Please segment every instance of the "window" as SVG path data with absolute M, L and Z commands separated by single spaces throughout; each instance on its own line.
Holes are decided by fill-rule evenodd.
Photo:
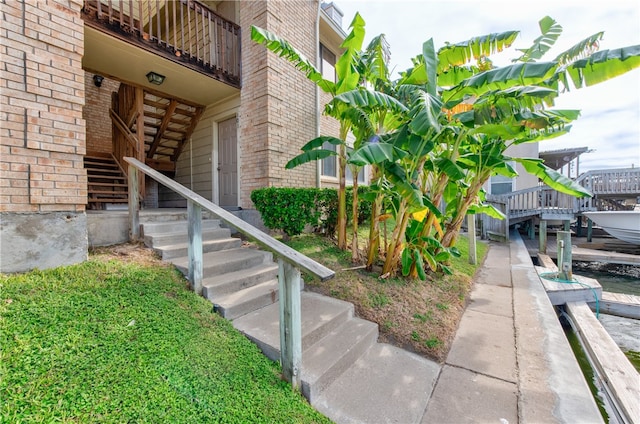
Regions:
M 493 175 L 490 179 L 490 194 L 497 195 L 505 194 L 510 193 L 514 191 L 515 182 L 515 178 L 505 176 L 501 175 Z M 514 162 L 508 162 L 512 167 L 516 167 Z
M 320 44 L 321 70 L 322 75 L 324 79 L 334 82 L 336 82 L 335 66 L 336 62 L 336 56 L 322 44 Z
M 337 173 L 337 156 L 332 155 L 322 160 L 322 175 L 325 176 L 337 178 L 338 174 Z M 328 150 L 336 151 L 337 146 L 327 142 L 325 142 L 322 147 L 323 149 Z
M 358 180 L 358 184 L 365 184 L 365 167 L 362 167 L 359 172 L 357 182 Z M 348 165 L 346 171 L 346 181 L 347 185 L 351 185 L 353 180 L 351 169 Z
M 330 156 L 322 160 L 321 173 L 322 177 L 338 178 L 338 156 Z M 358 184 L 366 184 L 366 167 L 362 167 L 358 174 Z M 353 178 L 352 175 L 351 168 L 347 165 L 345 179 L 347 185 L 352 185 Z M 336 151 L 337 146 L 327 142 L 323 144 L 322 148 L 328 150 Z

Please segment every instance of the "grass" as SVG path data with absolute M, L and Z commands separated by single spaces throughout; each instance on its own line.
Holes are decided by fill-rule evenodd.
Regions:
M 429 280 L 423 282 L 402 278 L 379 279 L 379 272 L 370 272 L 352 265 L 350 252 L 341 252 L 331 240 L 311 234 L 305 234 L 291 238 L 287 243 L 293 248 L 336 271 L 336 277 L 324 283 L 305 278 L 305 285 L 307 289 L 354 303 L 357 315 L 365 319 L 378 323 L 380 331 L 380 340 L 402 347 L 438 361 L 443 361 L 449 349 L 465 307 L 474 274 L 478 266 L 468 264 L 468 240 L 462 235 L 457 245 L 462 254 L 461 258 L 453 258 L 451 265 L 453 275 L 431 275 Z M 477 243 L 478 261 L 481 263 L 486 253 L 487 245 L 483 243 Z M 366 235 L 363 231 L 360 240 L 366 240 Z
M 18 275 L 0 275 L 0 422 L 43 422 L 230 423 L 263 422 L 320 423 L 329 421 L 308 405 L 302 396 L 281 379 L 279 365 L 265 358 L 256 346 L 232 328 L 230 323 L 211 312 L 211 303 L 187 290 L 183 278 L 173 269 L 158 263 L 123 262 L 106 255 L 94 255 L 83 264 Z

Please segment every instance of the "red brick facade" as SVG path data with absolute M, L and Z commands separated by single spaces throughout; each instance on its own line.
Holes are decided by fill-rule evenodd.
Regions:
M 83 116 L 86 122 L 86 148 L 87 152 L 107 153 L 112 153 L 112 123 L 108 113 L 111 106 L 111 100 L 113 92 L 117 92 L 120 83 L 116 81 L 105 78 L 101 81 L 101 86 L 97 87 L 93 80 L 94 74 L 89 72 L 85 72 L 85 105 L 83 111 Z
M 84 101 L 84 74 L 81 63 L 84 47 L 84 26 L 80 14 L 82 2 L 72 0 L 48 0 L 44 1 L 9 1 L 0 3 L 2 18 L 0 54 L 5 65 L 0 78 L 0 102 L 2 127 L 0 131 L 0 211 L 24 212 L 83 211 L 87 200 L 87 181 L 83 163 L 86 130 L 82 112 Z
M 240 24 L 245 30 L 242 42 L 243 60 L 243 83 L 239 122 L 241 165 L 241 193 L 240 202 L 243 207 L 251 207 L 250 192 L 256 188 L 268 186 L 288 186 L 299 187 L 316 185 L 316 163 L 311 163 L 289 171 L 284 168 L 285 164 L 298 153 L 301 146 L 316 136 L 316 87 L 304 75 L 284 59 L 268 51 L 264 46 L 254 43 L 248 35 L 250 26 L 255 25 L 270 30 L 290 42 L 305 55 L 315 62 L 318 46 L 315 31 L 315 24 L 318 10 L 316 2 L 303 1 L 245 2 L 241 3 Z

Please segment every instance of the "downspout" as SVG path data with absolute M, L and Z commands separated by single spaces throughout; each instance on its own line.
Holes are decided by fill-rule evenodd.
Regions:
M 320 50 L 319 25 L 321 10 L 321 4 L 322 0 L 317 0 L 318 5 L 317 8 L 317 13 L 315 25 L 315 37 L 316 59 L 316 68 L 320 69 L 321 60 L 320 55 Z M 320 137 L 320 88 L 316 83 L 315 88 L 315 137 Z M 316 182 L 315 186 L 320 189 L 321 185 L 321 161 L 316 161 Z

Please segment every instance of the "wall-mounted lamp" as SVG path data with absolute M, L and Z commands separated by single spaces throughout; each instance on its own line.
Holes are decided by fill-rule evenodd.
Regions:
M 156 73 L 152 71 L 145 75 L 146 76 L 149 82 L 153 84 L 160 85 L 164 82 L 165 78 L 165 76 Z
M 94 85 L 97 87 L 101 87 L 104 77 L 96 74 L 96 75 L 93 76 Z

